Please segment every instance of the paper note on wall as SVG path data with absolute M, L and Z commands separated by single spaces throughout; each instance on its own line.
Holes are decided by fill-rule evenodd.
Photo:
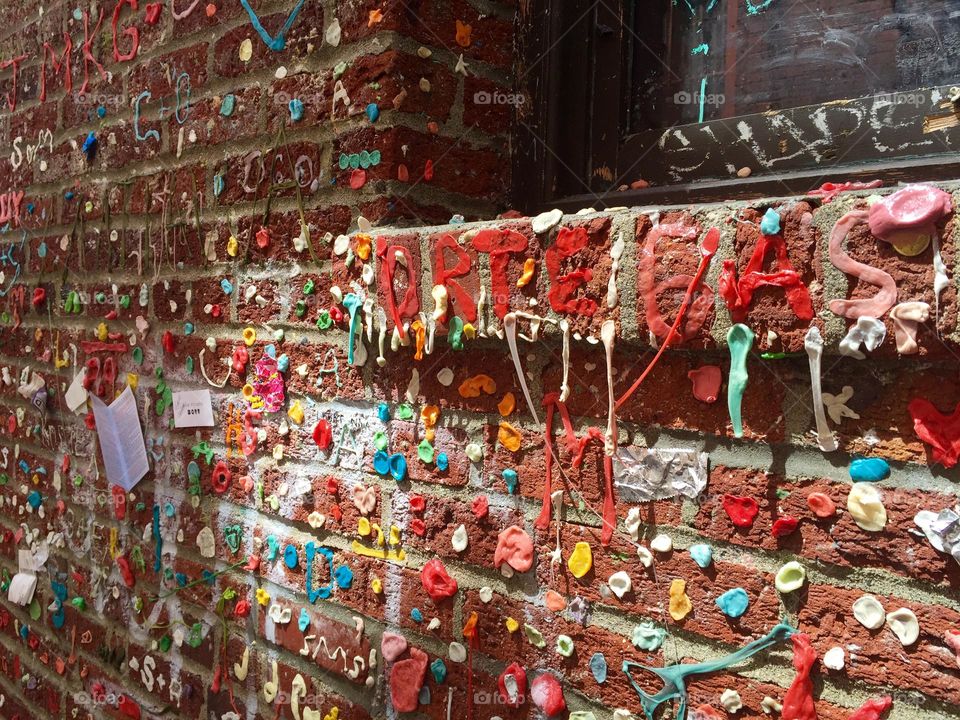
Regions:
M 84 387 L 84 383 L 86 376 L 87 370 L 84 366 L 74 378 L 71 384 L 65 394 L 65 400 L 70 411 L 75 412 L 81 408 L 87 400 L 88 394 Z
M 98 436 L 108 481 L 129 491 L 148 473 L 149 467 L 142 429 L 140 423 L 134 394 L 128 386 L 108 407 L 94 395 L 90 395 L 92 402 Z
M 45 564 L 50 551 L 46 542 L 37 544 L 33 549 L 19 549 L 18 554 L 19 571 L 12 577 L 8 590 L 8 600 L 16 605 L 23 606 L 29 605 L 33 598 L 37 583 L 37 574 Z
M 176 428 L 203 427 L 212 427 L 214 423 L 211 401 L 210 390 L 186 391 L 173 393 L 174 420 Z

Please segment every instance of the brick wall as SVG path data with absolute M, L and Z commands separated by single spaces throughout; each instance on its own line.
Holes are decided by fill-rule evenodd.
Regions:
M 952 214 L 936 223 L 950 280 L 935 303 L 933 249 L 905 257 L 858 225 L 847 239 L 851 257 L 891 275 L 901 302 L 920 300 L 937 309 L 918 329 L 916 354 L 898 355 L 894 321 L 885 318 L 887 340 L 861 361 L 837 353 L 850 323 L 829 310 L 830 300 L 870 298 L 877 289 L 833 266 L 827 249 L 832 230 L 848 210 L 866 208 L 868 192 L 685 208 L 646 208 L 565 217 L 539 234 L 528 217 L 491 220 L 506 202 L 510 106 L 482 99 L 512 86 L 512 5 L 486 1 L 345 3 L 307 1 L 293 20 L 282 52 L 268 50 L 240 3 L 118 5 L 118 54 L 131 54 L 132 27 L 139 31 L 135 58 L 113 60 L 112 5 L 90 11 L 90 54 L 109 75 L 84 62 L 84 12 L 65 7 L 6 7 L 1 60 L 24 57 L 2 77 L 11 108 L 0 113 L 5 217 L 0 284 L 0 484 L 4 599 L 0 611 L 0 717 L 383 718 L 411 701 L 428 718 L 538 717 L 535 692 L 517 709 L 497 700 L 497 681 L 510 663 L 558 679 L 573 718 L 641 716 L 640 701 L 620 667 L 625 660 L 655 666 L 717 658 L 767 633 L 782 619 L 808 635 L 818 655 L 842 646 L 846 667 L 814 670 L 816 710 L 820 718 L 846 718 L 869 697 L 893 696 L 892 718 L 933 719 L 960 714 L 960 687 L 954 631 L 960 630 L 960 566 L 920 534 L 912 518 L 956 504 L 956 477 L 914 433 L 909 403 L 924 397 L 946 414 L 958 405 L 956 235 Z M 611 365 L 618 397 L 651 363 L 700 260 L 696 248 L 715 226 L 721 240 L 677 343 L 616 415 L 617 447 L 708 454 L 704 491 L 642 503 L 606 489 L 604 431 L 609 421 L 603 327 L 615 323 Z M 66 391 L 83 368 L 104 397 L 133 385 L 151 470 L 128 494 L 109 484 L 88 403 L 70 413 Z M 721 693 L 739 691 L 742 717 L 759 717 L 784 697 L 793 677 L 789 645 L 782 643 L 748 664 L 689 680 L 690 708 L 724 717 Z M 772 207 L 780 216 L 787 257 L 810 297 L 813 320 L 800 319 L 781 288 L 760 287 L 735 319 L 722 287 L 749 275 L 764 212 Z M 865 531 L 848 510 L 853 456 L 885 457 L 893 471 L 879 486 L 888 521 L 882 531 Z M 822 388 L 857 416 L 828 422 L 838 450 L 818 448 L 805 337 L 813 324 L 824 337 Z M 731 357 L 725 338 L 736 318 L 755 332 L 742 408 L 743 434 L 736 438 L 727 406 Z M 284 405 L 277 412 L 249 413 L 243 390 L 270 348 L 283 362 Z M 919 620 L 920 638 L 905 647 L 888 627 L 867 631 L 850 609 L 867 592 L 889 612 L 908 607 Z M 173 427 L 172 393 L 209 388 L 216 426 L 197 430 Z M 48 548 L 32 603 L 21 608 L 5 591 L 27 548 Z M 509 575 L 498 536 L 513 525 L 533 549 L 531 569 Z M 688 372 L 714 364 L 723 380 L 716 403 L 695 398 Z M 458 583 L 452 597 L 433 599 L 423 583 L 435 557 Z M 276 33 L 295 6 L 285 2 L 251 4 L 266 33 Z M 46 99 L 40 100 L 45 40 L 60 64 L 64 31 L 71 37 L 70 88 L 46 54 Z M 778 594 L 773 576 L 794 559 L 807 570 L 802 589 Z M 750 600 L 741 619 L 724 615 L 714 600 L 739 586 Z M 759 511 L 749 526 L 736 527 L 727 509 L 733 496 L 751 498 Z M 663 648 L 648 652 L 630 642 L 646 620 L 666 633 Z M 404 325 L 421 318 L 426 349 L 419 361 L 416 325 L 405 344 L 391 347 L 397 316 Z M 682 621 L 671 618 L 669 588 L 680 578 L 693 609 Z M 559 519 L 541 515 L 547 478 L 563 494 Z M 578 578 L 567 563 L 581 541 L 592 548 L 592 567 Z M 350 320 L 343 293 L 371 300 L 359 312 L 351 365 Z M 519 374 L 509 351 L 504 317 L 519 318 Z M 807 501 L 813 491 L 831 498 L 838 513 L 821 519 Z M 379 449 L 407 463 L 399 482 L 381 467 Z M 431 323 L 438 283 L 446 285 L 450 311 Z M 611 591 L 611 576 L 624 570 L 633 586 L 621 599 Z M 458 643 L 467 647 L 474 612 L 479 645 L 460 663 Z M 611 497 L 617 527 L 608 539 L 601 518 Z M 688 550 L 707 544 L 713 561 L 702 569 Z M 589 663 L 600 652 L 609 672 L 601 684 Z M 674 546 L 640 561 L 661 534 Z M 421 651 L 431 665 L 417 694 Z M 556 651 L 560 635 L 573 641 L 569 658 Z M 615 303 L 608 295 L 620 242 Z M 241 347 L 249 359 L 238 372 L 230 364 Z M 91 131 L 98 145 L 88 160 L 82 148 Z M 772 248 L 761 268 L 782 271 Z M 302 118 L 291 119 L 292 100 L 303 102 Z M 477 222 L 441 226 L 456 214 Z

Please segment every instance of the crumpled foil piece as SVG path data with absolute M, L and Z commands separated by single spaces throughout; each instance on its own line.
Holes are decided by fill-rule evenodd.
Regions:
M 705 488 L 708 480 L 708 454 L 690 449 L 656 449 L 626 446 L 618 448 L 613 459 L 614 483 L 619 498 L 629 502 L 646 502 L 677 497 L 681 495 L 692 499 L 697 497 Z
M 924 510 L 917 513 L 914 518 L 914 522 L 922 531 L 932 546 L 939 551 L 950 555 L 960 564 L 960 504 L 953 509 L 943 509 L 939 514 Z

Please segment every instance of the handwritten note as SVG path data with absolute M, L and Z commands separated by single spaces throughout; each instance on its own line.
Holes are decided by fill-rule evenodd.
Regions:
M 108 481 L 129 491 L 149 472 L 149 467 L 142 429 L 140 424 L 135 397 L 129 385 L 111 405 L 107 406 L 94 395 L 89 395 L 92 401 L 97 433 L 107 475 Z
M 186 391 L 173 393 L 174 422 L 176 428 L 205 427 L 210 427 L 214 425 L 210 391 L 205 389 L 196 391 Z

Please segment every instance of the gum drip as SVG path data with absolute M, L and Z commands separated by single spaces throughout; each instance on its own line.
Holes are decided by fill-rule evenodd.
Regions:
M 653 720 L 660 705 L 674 700 L 678 701 L 677 720 L 686 719 L 686 706 L 688 695 L 685 683 L 688 676 L 717 672 L 744 661 L 756 654 L 792 636 L 797 631 L 788 624 L 779 623 L 768 634 L 746 645 L 742 648 L 722 658 L 693 664 L 680 664 L 662 668 L 652 667 L 629 661 L 624 661 L 622 667 L 631 685 L 640 698 L 641 705 L 648 720 Z M 664 687 L 654 695 L 650 695 L 641 688 L 630 674 L 631 668 L 637 668 L 654 673 L 664 681 Z
M 518 350 L 517 341 L 517 316 L 513 313 L 508 313 L 504 318 L 504 328 L 508 344 L 520 385 L 529 409 L 536 424 L 540 425 L 540 420 L 534 405 L 523 370 Z
M 837 449 L 837 442 L 827 423 L 822 396 L 821 365 L 823 346 L 823 339 L 817 327 L 811 326 L 806 334 L 804 344 L 808 356 L 815 418 L 816 422 L 818 445 L 825 452 L 831 452 Z
M 728 410 L 733 428 L 734 436 L 739 439 L 743 436 L 742 415 L 742 399 L 747 385 L 748 377 L 746 361 L 754 340 L 755 335 L 746 325 L 738 324 L 730 328 L 727 337 L 728 346 L 731 357 L 731 363 L 728 381 Z

